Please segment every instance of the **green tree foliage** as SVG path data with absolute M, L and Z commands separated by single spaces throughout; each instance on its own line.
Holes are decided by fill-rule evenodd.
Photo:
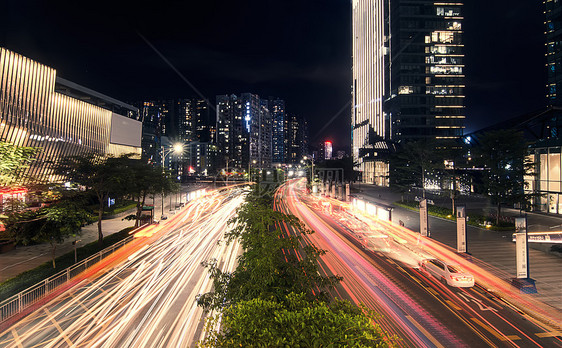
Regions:
M 82 225 L 88 221 L 89 215 L 84 209 L 79 199 L 75 195 L 64 197 L 64 198 L 45 207 L 38 209 L 26 209 L 9 213 L 5 221 L 7 230 L 12 239 L 21 244 L 26 245 L 32 243 L 49 243 L 51 246 L 51 251 L 53 267 L 55 269 L 55 259 L 56 245 L 62 243 L 66 238 L 79 234 Z
M 446 157 L 446 153 L 438 148 L 438 144 L 429 138 L 416 141 L 410 141 L 400 144 L 396 151 L 390 158 L 390 170 L 389 177 L 391 189 L 404 193 L 409 192 L 411 188 L 416 187 L 422 190 L 422 196 L 425 197 L 425 192 L 424 183 L 426 179 L 434 178 L 437 172 L 443 169 L 443 164 Z
M 33 147 L 19 147 L 6 142 L 0 141 L 0 186 L 5 186 L 14 183 L 23 178 L 18 178 L 17 175 L 23 169 L 28 167 L 35 159 L 35 158 L 41 149 Z
M 255 191 L 247 197 L 247 202 L 239 208 L 237 217 L 230 221 L 233 227 L 226 236 L 228 242 L 238 238 L 245 252 L 239 257 L 239 265 L 233 273 L 223 273 L 213 261 L 203 264 L 209 268 L 214 282 L 214 291 L 199 296 L 197 303 L 207 309 L 215 309 L 255 298 L 281 300 L 290 293 L 304 293 L 310 300 L 316 297 L 327 298 L 325 291 L 335 285 L 342 278 L 336 277 L 322 277 L 318 271 L 317 258 L 326 252 L 311 245 L 302 248 L 298 247 L 304 235 L 312 233 L 296 217 L 272 210 L 272 196 L 260 195 Z M 285 224 L 294 231 L 294 235 L 286 236 L 278 226 Z M 296 252 L 299 252 L 301 257 L 297 257 Z
M 64 158 L 54 166 L 57 174 L 65 176 L 69 180 L 90 190 L 95 194 L 99 204 L 98 211 L 98 243 L 103 245 L 102 218 L 106 203 L 110 195 L 119 196 L 124 194 L 130 180 L 129 176 L 130 172 L 127 169 L 127 165 L 130 159 L 131 155 L 126 155 L 119 157 L 101 157 L 94 154 L 83 156 L 73 156 Z
M 137 203 L 137 211 L 135 215 L 135 227 L 139 226 L 143 205 L 144 207 L 146 199 L 149 195 L 160 194 L 167 194 L 179 191 L 179 186 L 174 180 L 170 174 L 163 171 L 161 167 L 155 167 L 143 160 L 128 158 L 126 165 L 127 175 L 129 179 L 126 183 L 126 187 L 123 188 L 126 194 L 132 196 Z
M 47 242 L 51 245 L 52 263 L 55 269 L 55 259 L 56 245 L 63 243 L 66 238 L 80 234 L 82 225 L 89 219 L 89 215 L 79 203 L 75 201 L 66 199 L 56 203 L 43 209 L 45 221 L 33 239 L 37 242 Z
M 282 302 L 257 298 L 241 302 L 226 309 L 222 316 L 222 330 L 213 332 L 212 327 L 218 317 L 208 323 L 206 329 L 208 334 L 204 341 L 200 343 L 201 347 L 320 347 L 326 346 L 339 347 L 388 347 L 389 343 L 380 327 L 372 322 L 376 317 L 373 311 L 357 307 L 346 301 L 335 300 L 330 304 L 318 301 L 308 302 L 305 295 L 291 293 L 284 297 Z
M 478 138 L 479 145 L 475 146 L 473 150 L 473 157 L 475 164 L 486 169 L 482 178 L 482 191 L 487 193 L 490 197 L 492 202 L 497 208 L 497 219 L 496 223 L 499 224 L 499 219 L 501 211 L 501 204 L 512 204 L 519 203 L 524 206 L 528 205 L 531 195 L 524 193 L 525 184 L 524 175 L 533 175 L 534 164 L 527 158 L 528 145 L 525 141 L 522 132 L 508 129 L 487 132 Z

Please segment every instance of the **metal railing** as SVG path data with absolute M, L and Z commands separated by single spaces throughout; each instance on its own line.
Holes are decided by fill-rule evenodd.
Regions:
M 106 248 L 76 264 L 38 283 L 15 295 L 5 300 L 0 303 L 0 323 L 13 316 L 16 315 L 31 305 L 37 302 L 53 291 L 58 287 L 64 284 L 85 270 L 91 267 L 105 258 L 121 247 L 133 240 L 134 236 L 132 235 Z

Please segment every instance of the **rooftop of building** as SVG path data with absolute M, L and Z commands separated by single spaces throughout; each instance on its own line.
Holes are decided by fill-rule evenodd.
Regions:
M 139 109 L 133 106 L 98 92 L 65 79 L 57 76 L 55 86 L 55 91 L 57 92 L 102 108 L 112 111 L 118 114 L 125 115 L 129 114 L 131 112 L 137 114 L 139 113 Z

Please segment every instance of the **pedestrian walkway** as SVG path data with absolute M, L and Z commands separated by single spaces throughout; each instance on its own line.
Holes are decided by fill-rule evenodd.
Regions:
M 37 244 L 39 245 L 21 246 L 17 246 L 16 249 L 0 254 L 0 282 L 14 277 L 21 273 L 32 269 L 51 261 L 51 249 L 50 244 Z M 128 227 L 134 226 L 134 221 L 121 220 L 124 217 L 117 217 L 112 219 L 102 220 L 102 230 L 104 237 L 120 231 Z M 80 240 L 78 247 L 85 245 L 98 240 L 97 220 L 95 223 L 83 227 L 80 235 L 76 239 Z M 185 196 L 177 195 L 171 195 L 164 200 L 164 215 L 168 215 L 175 213 L 175 207 L 176 203 L 181 201 L 185 202 Z M 56 258 L 74 250 L 72 243 L 75 239 L 71 238 L 66 240 L 62 244 L 58 244 L 56 250 Z M 162 204 L 162 200 L 160 196 L 156 196 L 154 200 L 150 198 L 146 200 L 146 204 L 153 204 L 155 219 L 161 219 Z M 182 192 L 186 192 L 207 186 L 208 185 L 193 184 L 189 185 L 182 185 Z M 135 213 L 133 208 L 130 213 Z
M 515 245 L 512 241 L 512 231 L 502 232 L 488 230 L 468 225 L 467 233 L 468 252 L 476 259 L 484 262 L 478 266 L 483 266 L 505 281 L 509 282 L 516 276 L 515 251 Z M 536 280 L 537 293 L 532 296 L 552 306 L 562 309 L 562 282 L 560 278 L 560 271 L 562 267 L 562 258 L 538 250 L 530 249 L 529 254 L 530 277 Z M 448 246 L 456 249 L 456 222 L 431 216 L 429 219 L 431 238 L 436 240 Z M 400 200 L 400 195 L 385 188 L 379 188 L 375 186 L 359 184 L 355 186 L 361 190 L 356 196 L 363 196 L 372 202 L 390 205 L 394 202 Z M 400 220 L 404 222 L 405 227 L 413 231 L 419 231 L 419 213 L 405 208 L 395 207 L 392 212 L 392 219 L 395 223 Z M 534 221 L 543 223 L 545 225 L 560 225 L 562 219 L 551 216 L 544 217 L 544 221 L 541 220 L 542 214 L 533 214 Z

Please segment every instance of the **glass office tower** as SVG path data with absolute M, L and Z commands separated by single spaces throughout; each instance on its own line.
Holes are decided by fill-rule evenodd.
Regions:
M 63 179 L 52 175 L 52 163 L 65 156 L 92 153 L 103 155 L 119 155 L 127 153 L 141 154 L 141 131 L 142 123 L 134 119 L 138 114 L 138 110 L 131 106 L 63 79 L 56 76 L 56 70 L 41 64 L 21 55 L 0 47 L 0 140 L 19 146 L 39 147 L 42 149 L 36 161 L 19 175 L 18 184 L 25 184 L 36 180 L 50 182 Z M 86 102 L 81 99 L 90 100 Z
M 562 86 L 562 3 L 558 0 L 543 0 L 545 8 L 545 24 L 546 46 L 546 62 L 547 74 L 546 95 L 548 105 L 552 105 L 561 106 L 560 90 Z
M 397 142 L 427 138 L 440 140 L 457 139 L 463 135 L 465 114 L 464 95 L 464 47 L 462 37 L 462 2 L 417 0 L 353 0 L 352 9 L 353 52 L 352 119 L 352 153 L 363 174 L 363 182 L 385 184 L 389 172 L 384 160 L 377 157 L 386 146 L 383 142 L 391 140 Z

